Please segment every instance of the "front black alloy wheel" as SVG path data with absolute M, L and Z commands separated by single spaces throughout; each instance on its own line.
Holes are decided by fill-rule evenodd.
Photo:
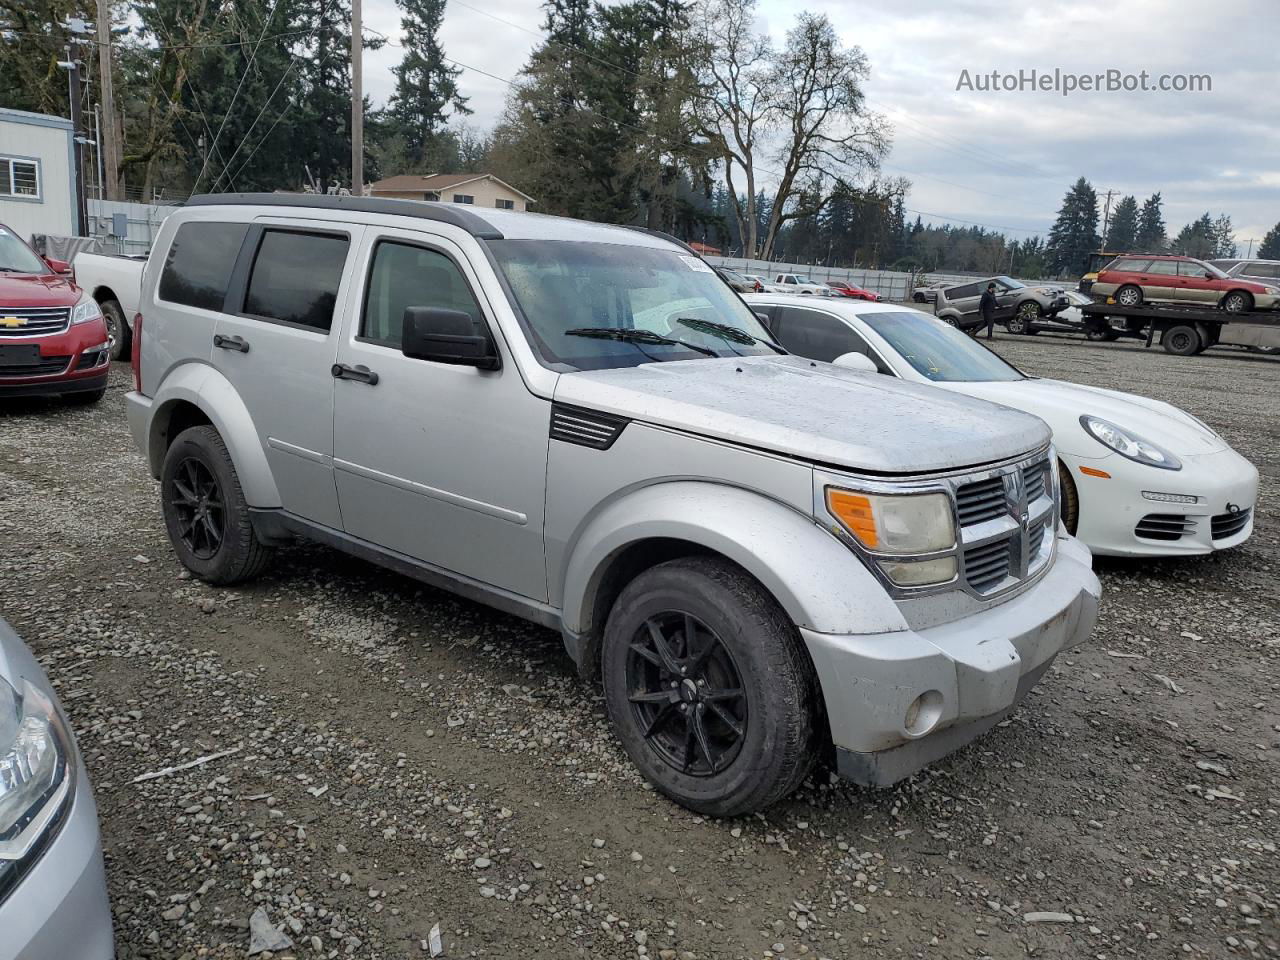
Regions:
M 190 456 L 179 463 L 171 483 L 172 505 L 178 519 L 178 535 L 181 541 L 196 557 L 208 560 L 216 554 L 224 538 L 225 510 L 217 479 L 203 462 Z
M 711 776 L 730 765 L 741 749 L 748 719 L 748 703 L 734 656 L 713 631 L 692 614 L 668 611 L 646 619 L 631 642 L 624 671 L 633 717 L 653 750 L 671 767 L 691 776 Z

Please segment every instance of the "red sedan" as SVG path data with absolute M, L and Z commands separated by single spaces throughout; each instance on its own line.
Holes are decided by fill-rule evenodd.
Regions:
M 830 280 L 826 283 L 832 290 L 842 296 L 874 302 L 878 302 L 882 299 L 880 295 L 844 281 Z

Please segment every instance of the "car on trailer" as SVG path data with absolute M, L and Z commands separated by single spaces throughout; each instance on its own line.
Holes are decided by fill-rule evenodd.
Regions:
M 1280 305 L 1280 281 L 1262 283 L 1227 274 L 1204 260 L 1178 255 L 1126 255 L 1116 259 L 1101 270 L 1090 291 L 1096 300 L 1112 300 L 1121 307 L 1134 308 L 1149 303 L 1217 307 L 1229 313 L 1247 313 L 1257 310 L 1271 310 Z

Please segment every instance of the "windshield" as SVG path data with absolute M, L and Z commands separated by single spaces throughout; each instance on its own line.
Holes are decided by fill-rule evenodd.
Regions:
M 23 241 L 3 227 L 0 227 L 0 271 L 42 275 L 50 272 L 43 262 Z
M 568 241 L 497 240 L 488 244 L 517 304 L 533 346 L 546 362 L 583 370 L 604 369 L 702 357 L 771 354 L 779 351 L 767 344 L 771 337 L 751 310 L 701 259 L 669 249 Z
M 1025 287 L 1025 285 L 1016 280 L 1006 276 L 995 277 L 995 282 L 1004 286 L 1009 289 L 1019 289 Z
M 880 336 L 918 372 L 933 382 L 965 382 L 1010 381 L 1026 379 L 1019 371 L 960 331 L 926 314 L 915 311 L 885 311 L 858 314 L 861 320 Z

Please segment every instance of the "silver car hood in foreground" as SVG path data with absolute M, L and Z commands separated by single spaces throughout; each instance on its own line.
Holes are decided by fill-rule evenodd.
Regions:
M 556 401 L 767 450 L 808 461 L 881 474 L 910 474 L 948 470 L 1006 459 L 1038 449 L 1050 441 L 1050 431 L 1038 418 L 987 402 L 872 373 L 854 371 L 793 356 L 760 356 L 679 361 L 561 375 L 554 394 Z

